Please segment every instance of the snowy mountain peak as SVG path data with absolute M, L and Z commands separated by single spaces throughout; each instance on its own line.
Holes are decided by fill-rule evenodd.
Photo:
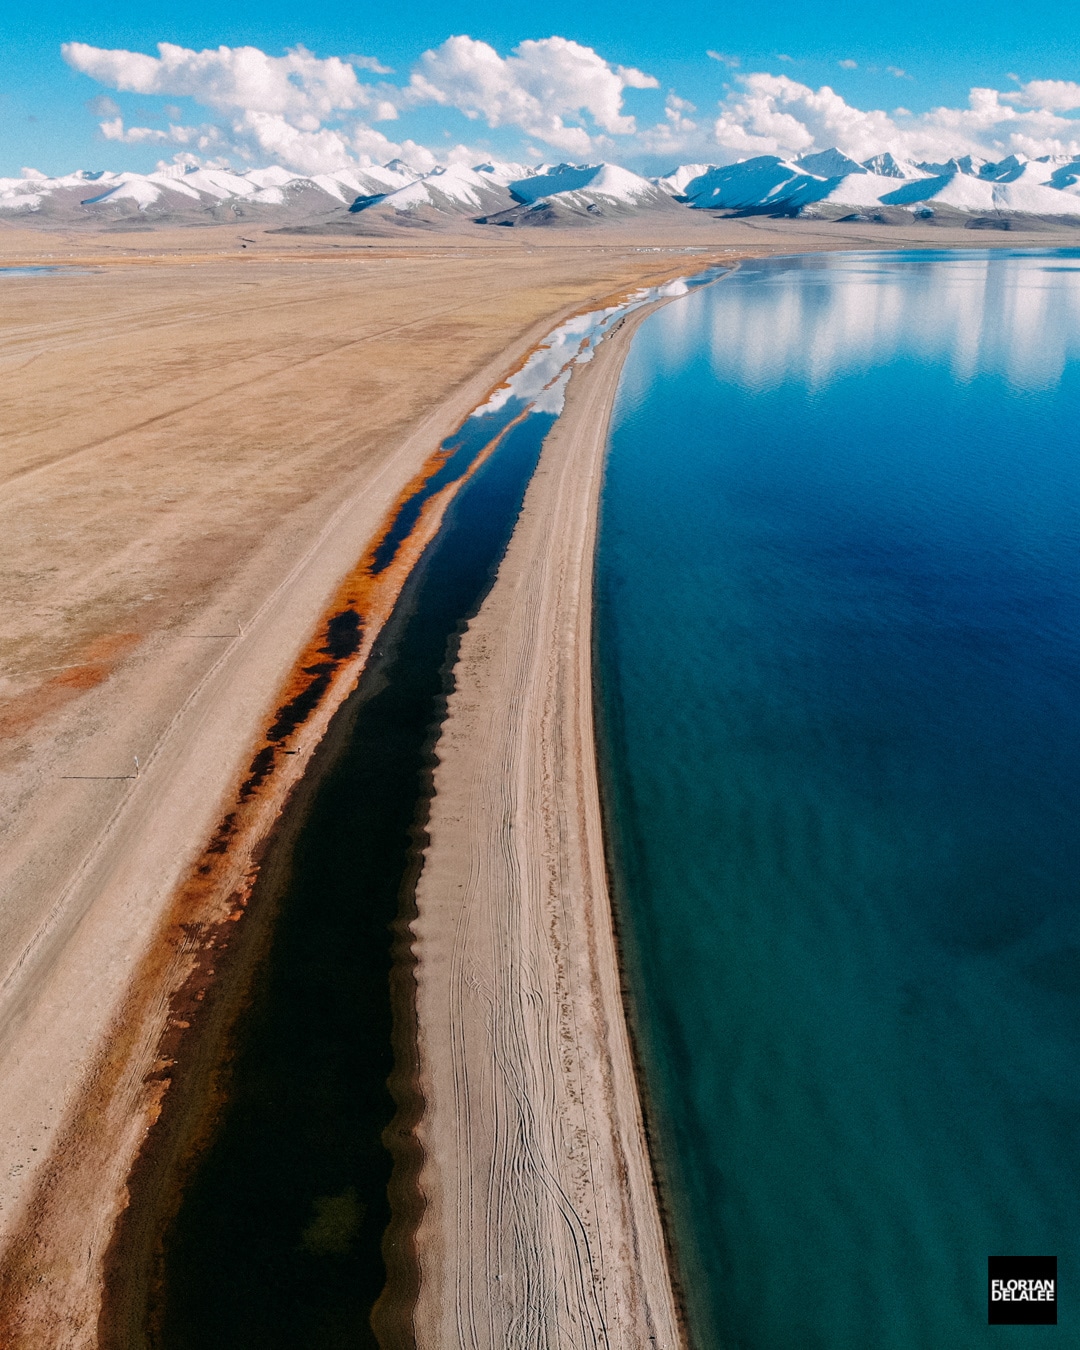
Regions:
M 653 180 L 658 186 L 667 191 L 673 196 L 678 197 L 683 196 L 688 184 L 692 181 L 714 170 L 717 166 L 710 164 L 699 164 L 681 165 L 670 174 Z
M 918 166 L 910 160 L 896 158 L 891 152 L 885 152 L 862 162 L 862 166 L 868 171 L 882 177 L 890 177 L 902 179 L 926 176 L 925 172 Z
M 798 168 L 822 178 L 842 177 L 850 174 L 868 172 L 864 166 L 834 147 L 827 150 L 802 156 L 795 162 Z
M 604 197 L 627 204 L 656 197 L 657 188 L 645 178 L 614 164 L 576 165 L 563 163 L 510 183 L 509 189 L 520 202 L 532 203 L 541 199 L 573 193 Z

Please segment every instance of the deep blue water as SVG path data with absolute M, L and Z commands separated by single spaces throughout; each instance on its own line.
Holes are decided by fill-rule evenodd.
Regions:
M 954 1350 L 991 1345 L 1080 1343 L 1080 253 L 847 254 L 756 263 L 649 316 L 633 341 L 614 418 L 597 563 L 597 640 L 602 760 L 628 978 L 692 1331 L 700 1350 Z M 1060 1326 L 986 1327 L 986 1262 L 989 1254 L 1057 1254 L 1063 1295 Z

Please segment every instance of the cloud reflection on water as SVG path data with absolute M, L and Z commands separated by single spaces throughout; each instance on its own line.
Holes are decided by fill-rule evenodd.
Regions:
M 964 382 L 979 374 L 997 374 L 1019 389 L 1045 389 L 1058 384 L 1067 361 L 1080 355 L 1080 252 L 942 252 L 932 255 L 851 253 L 751 262 L 720 283 L 722 303 L 672 305 L 657 319 L 664 324 L 665 365 L 680 366 L 690 346 L 708 346 L 716 377 L 745 388 L 766 389 L 794 380 L 816 389 L 834 379 L 901 359 L 948 365 L 955 378 Z

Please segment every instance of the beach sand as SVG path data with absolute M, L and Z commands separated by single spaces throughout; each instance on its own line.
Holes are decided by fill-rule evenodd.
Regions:
M 417 1237 L 421 1284 L 416 1313 L 417 1345 L 435 1347 L 676 1347 L 680 1336 L 624 1016 L 607 881 L 593 736 L 591 668 L 591 583 L 597 508 L 610 410 L 635 314 L 571 380 L 566 409 L 547 441 L 496 584 L 463 638 L 442 734 L 414 925 L 421 1093 L 426 1107 L 417 1132 L 424 1156 L 418 1184 L 426 1204 Z
M 307 642 L 394 502 L 441 440 L 560 318 L 623 290 L 742 255 L 828 248 L 988 243 L 954 232 L 667 218 L 618 231 L 484 232 L 379 241 L 268 235 L 236 227 L 65 236 L 0 227 L 0 264 L 76 264 L 67 275 L 0 278 L 1 612 L 0 726 L 0 1344 L 12 1349 L 95 1346 L 104 1254 L 125 1197 L 125 1179 L 169 1081 L 162 1036 L 183 1028 L 169 1001 L 193 969 L 189 930 L 236 918 L 258 844 L 331 710 L 324 709 L 226 857 L 198 913 L 177 912 Z M 521 1306 L 537 1327 L 572 1287 L 554 1328 L 650 1316 L 660 1343 L 676 1335 L 619 996 L 595 806 L 585 631 L 594 500 L 613 358 L 576 377 L 572 416 L 552 443 L 564 455 L 570 426 L 583 445 L 560 469 L 547 453 L 528 509 L 559 546 L 535 568 L 524 526 L 494 590 L 523 639 L 487 667 L 495 719 L 480 815 L 489 924 L 507 959 L 486 958 L 491 991 L 534 1019 L 500 1024 L 494 1064 L 475 1013 L 462 1004 L 458 1054 L 474 1074 L 457 1106 L 432 1077 L 425 1183 L 434 1202 L 420 1241 L 433 1280 L 421 1295 L 421 1316 L 434 1328 L 431 1288 L 445 1289 L 448 1307 Z M 566 1198 L 527 1222 L 520 1209 L 453 1209 L 446 1192 L 453 1118 L 476 1122 L 476 1147 L 508 1146 L 501 1109 L 535 1099 L 542 1104 L 530 1143 L 531 1186 L 557 1177 Z M 448 731 L 424 895 L 475 846 L 446 834 L 444 805 L 475 772 Z M 454 1212 L 485 1220 L 475 1280 L 439 1245 Z M 426 971 L 453 962 L 455 947 L 440 951 L 422 908 L 419 944 Z M 421 1041 L 432 1046 L 439 986 L 421 977 Z M 537 1241 L 551 1244 L 543 1285 L 518 1285 Z M 536 647 L 531 626 L 544 627 L 558 659 Z M 543 484 L 560 498 L 555 515 L 536 498 Z M 473 1188 L 487 1163 L 461 1174 Z

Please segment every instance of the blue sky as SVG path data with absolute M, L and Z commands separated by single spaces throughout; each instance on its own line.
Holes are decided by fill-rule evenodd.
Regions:
M 54 174 L 80 167 L 148 169 L 177 157 L 235 164 L 283 162 L 308 172 L 400 152 L 420 166 L 447 158 L 608 159 L 655 172 L 689 160 L 729 161 L 759 152 L 793 155 L 835 144 L 860 157 L 886 148 L 920 158 L 945 158 L 950 153 L 1080 153 L 1080 10 L 1059 0 L 1034 0 L 1022 6 L 995 0 L 913 0 L 884 9 L 861 0 L 696 6 L 626 0 L 558 1 L 498 6 L 478 3 L 311 7 L 271 0 L 256 7 L 199 1 L 178 7 L 113 0 L 108 4 L 47 0 L 8 17 L 0 37 L 0 174 L 17 175 L 24 165 Z M 137 63 L 123 53 L 158 57 L 158 43 L 173 44 L 167 64 Z M 351 77 L 327 58 L 366 58 Z M 224 46 L 231 54 L 199 58 Z M 309 55 L 280 60 L 300 47 Z

